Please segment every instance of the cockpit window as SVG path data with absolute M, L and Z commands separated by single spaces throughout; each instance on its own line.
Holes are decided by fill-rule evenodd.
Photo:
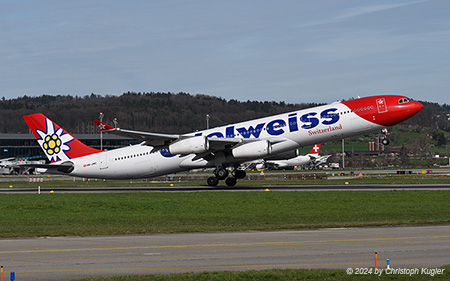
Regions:
M 401 104 L 409 102 L 411 100 L 408 98 L 403 98 L 399 100 L 398 103 Z

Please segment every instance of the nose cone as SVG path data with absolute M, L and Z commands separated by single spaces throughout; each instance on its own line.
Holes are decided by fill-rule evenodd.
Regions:
M 381 105 L 377 103 L 379 114 L 375 115 L 374 119 L 377 124 L 389 127 L 395 125 L 404 121 L 410 118 L 419 112 L 424 106 L 420 103 L 412 100 L 406 97 L 402 96 L 393 96 L 383 96 L 377 98 L 377 101 L 382 100 L 386 102 Z M 387 103 L 387 107 L 383 106 Z
M 411 101 L 406 104 L 407 108 L 407 112 L 408 118 L 413 116 L 422 110 L 423 106 L 421 103 L 415 101 Z

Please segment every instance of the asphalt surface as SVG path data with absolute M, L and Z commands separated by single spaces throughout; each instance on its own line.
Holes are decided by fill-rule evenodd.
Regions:
M 373 268 L 377 251 L 378 268 L 386 268 L 386 260 L 390 259 L 390 268 L 434 268 L 450 264 L 450 225 L 430 226 L 362 228 L 349 228 L 294 231 L 202 233 L 80 237 L 62 237 L 19 239 L 0 239 L 0 258 L 8 281 L 10 270 L 16 273 L 16 280 L 70 280 L 88 277 L 165 273 L 196 272 L 204 271 L 266 269 L 271 268 Z
M 123 192 L 185 192 L 208 191 L 263 191 L 267 189 L 275 191 L 333 191 L 364 190 L 369 191 L 392 190 L 450 190 L 450 184 L 377 184 L 353 184 L 347 185 L 343 184 L 323 185 L 292 185 L 260 186 L 245 186 L 244 183 L 233 187 L 221 186 L 212 187 L 208 186 L 176 186 L 176 182 L 173 187 L 168 186 L 164 187 L 63 187 L 41 188 L 40 193 L 48 193 L 53 190 L 56 193 L 100 193 Z M 17 194 L 24 193 L 36 193 L 39 191 L 35 188 L 0 188 L 0 193 L 13 193 Z

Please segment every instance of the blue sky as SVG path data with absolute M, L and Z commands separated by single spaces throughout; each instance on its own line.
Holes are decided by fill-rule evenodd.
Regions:
M 339 99 L 380 94 L 404 94 L 415 99 L 450 104 L 450 0 L 380 1 L 321 0 L 315 1 L 250 1 L 246 0 L 214 1 L 183 0 L 161 1 L 84 1 L 40 1 L 0 0 L 0 97 L 11 98 L 26 95 L 56 94 L 85 96 L 93 93 L 104 95 L 119 95 L 126 91 L 147 92 L 183 92 L 219 96 L 225 99 L 283 101 L 291 103 L 312 102 L 332 102 Z

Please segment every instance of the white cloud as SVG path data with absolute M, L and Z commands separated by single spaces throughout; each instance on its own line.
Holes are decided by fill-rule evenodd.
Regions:
M 423 2 L 428 0 L 423 0 L 425 1 L 409 1 L 401 3 L 395 3 L 379 4 L 364 6 L 354 7 L 346 9 L 341 12 L 337 15 L 333 17 L 333 19 L 338 20 L 342 20 L 366 14 L 371 13 L 387 10 L 396 8 L 410 5 Z

